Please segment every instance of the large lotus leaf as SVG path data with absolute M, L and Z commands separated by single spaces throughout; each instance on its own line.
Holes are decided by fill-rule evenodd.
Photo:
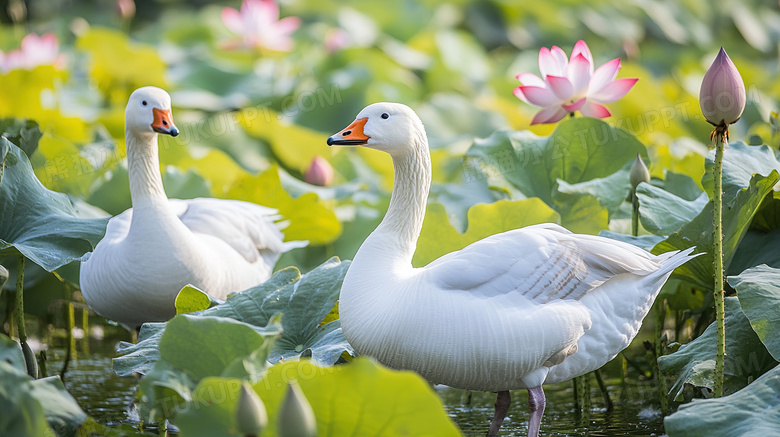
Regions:
M 560 224 L 572 232 L 586 234 L 596 234 L 608 228 L 609 218 L 608 210 L 602 206 L 597 198 L 591 195 L 587 194 L 578 195 L 556 192 L 554 196 L 554 209 L 561 215 Z
M 780 366 L 777 366 L 741 390 L 729 396 L 701 400 L 697 399 L 688 404 L 681 405 L 677 412 L 665 418 L 664 427 L 669 437 L 764 437 L 777 434 L 780 424 Z
M 284 229 L 285 241 L 304 240 L 308 241 L 313 245 L 319 245 L 333 242 L 341 233 L 342 227 L 334 212 L 314 193 L 307 193 L 295 198 L 291 197 L 282 187 L 278 167 L 274 166 L 257 176 L 245 175 L 239 177 L 225 197 L 257 203 L 278 210 L 280 215 L 291 224 Z
M 713 274 L 713 236 L 712 227 L 713 203 L 709 202 L 700 214 L 690 222 L 682 226 L 679 231 L 672 234 L 665 240 L 656 245 L 652 252 L 658 254 L 673 250 L 679 250 L 694 246 L 697 252 L 704 253 L 675 270 L 675 274 L 705 289 L 711 289 Z M 779 179 L 777 171 L 773 171 L 766 177 L 755 175 L 750 179 L 750 186 L 737 192 L 735 198 L 724 197 L 723 216 L 723 241 L 724 267 L 728 270 L 731 261 L 742 238 L 747 231 L 754 216 L 758 210 L 764 198 L 772 189 Z
M 767 232 L 780 229 L 780 191 L 773 191 L 765 199 L 751 224 L 751 229 Z
M 272 318 L 266 328 L 258 329 L 251 325 L 228 318 L 190 315 L 177 315 L 168 323 L 159 340 L 160 358 L 142 380 L 141 389 L 143 394 L 141 403 L 143 416 L 153 420 L 159 418 L 173 419 L 180 406 L 189 401 L 198 381 L 211 376 L 250 377 L 257 379 L 264 372 L 271 343 L 281 332 L 278 317 Z
M 489 204 L 477 204 L 468 210 L 468 227 L 465 233 L 459 233 L 449 222 L 444 206 L 438 203 L 433 203 L 428 205 L 416 251 L 413 260 L 414 266 L 423 266 L 445 254 L 461 249 L 474 242 L 492 235 L 514 229 L 535 224 L 560 221 L 558 214 L 539 199 L 528 199 L 515 201 L 502 200 Z
M 38 380 L 34 380 L 27 375 L 24 357 L 18 343 L 6 336 L 0 334 L 0 409 L 3 413 L 0 417 L 0 434 L 6 436 L 30 437 L 51 436 L 67 437 L 80 435 L 93 426 L 92 422 L 81 409 L 76 401 L 65 389 L 59 377 L 51 377 Z
M 751 229 L 746 233 L 741 242 L 727 271 L 727 275 L 738 275 L 747 269 L 763 264 L 767 265 L 774 268 L 780 268 L 780 228 L 769 232 L 758 231 Z
M 81 260 L 84 254 L 93 250 L 96 244 L 104 236 L 107 219 L 80 219 L 67 195 L 50 191 L 44 187 L 34 175 L 27 156 L 16 146 L 0 136 L 0 155 L 2 162 L 0 177 L 0 256 L 8 256 L 20 253 L 48 271 L 52 271 L 75 260 Z
M 265 107 L 244 109 L 238 115 L 241 125 L 250 135 L 265 140 L 270 146 L 274 154 L 285 167 L 302 173 L 308 168 L 315 156 L 322 156 L 326 159 L 330 160 L 331 155 L 339 152 L 341 148 L 326 148 L 325 143 L 328 133 L 322 133 L 292 124 L 283 122 L 284 115 Z M 326 94 L 318 95 L 326 90 L 321 88 L 310 96 L 316 105 L 318 97 L 321 100 L 328 98 Z M 346 126 L 334 126 L 334 132 Z
M 702 192 L 695 200 L 689 201 L 658 187 L 643 182 L 637 188 L 637 196 L 639 200 L 640 212 L 640 219 L 643 227 L 650 232 L 657 235 L 668 235 L 680 229 L 682 225 L 689 223 L 702 211 L 708 201 L 708 196 Z
M 724 151 L 723 162 L 723 186 L 725 198 L 732 198 L 737 191 L 748 186 L 754 174 L 767 176 L 774 170 L 780 173 L 780 163 L 775 152 L 769 147 L 765 145 L 759 146 L 752 146 L 739 142 L 731 143 Z M 702 184 L 711 194 L 713 185 L 714 159 L 714 150 L 707 155 L 706 164 L 706 172 L 702 180 Z
M 461 435 L 458 429 L 447 415 L 439 398 L 427 382 L 413 372 L 388 370 L 366 358 L 357 358 L 351 363 L 323 369 L 307 361 L 300 361 L 280 363 L 270 368 L 263 379 L 257 382 L 253 387 L 265 405 L 270 421 L 263 435 L 277 435 L 279 410 L 285 395 L 289 381 L 296 381 L 309 402 L 316 418 L 319 436 L 408 436 L 412 435 L 453 436 Z M 185 437 L 238 436 L 235 425 L 236 407 L 240 382 L 234 379 L 210 378 L 201 382 L 193 395 L 193 401 L 188 409 L 180 413 L 176 422 Z
M 258 326 L 264 326 L 275 313 L 282 313 L 282 336 L 275 341 L 269 357 L 270 362 L 298 357 L 303 354 L 310 355 L 313 360 L 324 365 L 333 365 L 345 350 L 350 353 L 351 349 L 342 333 L 339 320 L 321 326 L 322 322 L 337 302 L 344 277 L 350 265 L 349 261 L 340 261 L 336 258 L 332 258 L 315 269 L 274 290 L 267 290 L 267 287 L 260 286 L 229 298 L 223 305 L 219 305 L 203 312 L 204 315 L 215 315 L 232 318 Z
M 11 118 L 0 119 L 0 135 L 4 136 L 13 143 L 18 145 L 30 157 L 38 147 L 38 142 L 42 135 L 38 123 L 32 120 L 24 120 Z
M 46 92 L 50 96 L 68 76 L 67 71 L 58 69 L 51 65 L 42 65 L 31 69 L 14 69 L 0 75 L 0 81 L 3 85 L 0 89 L 0 117 L 10 117 L 34 120 L 41 126 L 41 131 L 48 132 L 71 141 L 84 142 L 89 141 L 89 130 L 87 124 L 78 117 L 65 117 L 56 109 L 52 107 L 52 98 L 45 98 Z
M 744 387 L 777 364 L 757 335 L 741 308 L 737 297 L 726 297 L 725 304 L 726 353 L 724 367 L 724 394 L 733 393 Z M 717 347 L 717 333 L 716 322 L 713 322 L 702 335 L 670 354 L 658 358 L 660 369 L 667 375 L 680 375 L 671 390 L 675 395 L 676 399 L 680 400 L 686 383 L 696 387 L 705 387 L 711 390 L 714 384 L 715 358 Z
M 767 349 L 777 361 L 780 361 L 780 317 L 778 306 L 780 302 L 780 269 L 763 265 L 744 270 L 739 276 L 732 276 L 728 278 L 729 284 L 736 289 L 740 304 L 753 329 Z
M 480 161 L 480 167 L 487 167 L 491 173 L 499 173 L 527 197 L 539 197 L 547 203 L 552 204 L 555 185 L 559 179 L 569 184 L 575 184 L 612 175 L 639 154 L 646 158 L 646 149 L 635 137 L 622 129 L 614 128 L 600 120 L 586 117 L 566 120 L 558 126 L 549 138 L 540 138 L 528 132 L 498 131 L 486 139 L 476 140 L 466 156 Z
M 88 31 L 80 35 L 76 43 L 76 48 L 88 52 L 90 56 L 89 65 L 90 74 L 100 89 L 111 102 L 115 102 L 124 106 L 130 93 L 138 87 L 150 85 L 165 87 L 166 82 L 165 77 L 166 66 L 154 47 L 133 42 L 122 31 L 101 27 L 92 26 Z M 127 62 L 130 58 L 134 62 Z
M 242 293 L 230 296 L 225 303 L 216 305 L 191 317 L 206 316 L 226 317 L 249 324 L 260 330 L 271 322 L 275 314 L 282 313 L 282 336 L 276 340 L 270 354 L 270 361 L 297 357 L 309 352 L 314 360 L 330 366 L 338 360 L 342 352 L 351 350 L 343 335 L 338 321 L 320 325 L 337 301 L 343 279 L 350 263 L 332 259 L 302 277 L 296 268 L 292 267 L 278 271 L 266 282 Z M 113 359 L 115 373 L 123 376 L 135 372 L 147 374 L 160 357 L 161 339 L 166 328 L 166 323 L 146 323 L 142 327 L 137 344 L 121 343 L 119 350 L 120 357 Z
M 199 316 L 185 314 L 176 316 L 169 322 L 160 340 L 159 346 L 161 359 L 199 380 L 209 376 L 220 376 L 236 358 L 244 358 L 259 348 L 282 331 L 273 325 L 266 326 L 262 334 L 256 331 L 253 326 L 233 319 L 203 315 Z
M 628 168 L 624 168 L 608 176 L 601 178 L 596 178 L 583 182 L 572 184 L 560 179 L 557 182 L 557 188 L 561 193 L 570 194 L 590 195 L 595 197 L 598 201 L 600 205 L 607 209 L 610 215 L 614 214 L 629 195 L 631 188 Z

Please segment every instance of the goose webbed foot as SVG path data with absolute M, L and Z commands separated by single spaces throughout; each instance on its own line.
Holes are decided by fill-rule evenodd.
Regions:
M 498 436 L 499 430 L 508 411 L 511 401 L 510 395 L 509 391 L 499 391 L 497 395 L 495 406 L 495 413 L 487 434 L 489 437 Z

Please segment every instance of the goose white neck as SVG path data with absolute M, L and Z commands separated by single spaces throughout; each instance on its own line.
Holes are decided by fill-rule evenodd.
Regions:
M 423 223 L 431 181 L 431 162 L 427 138 L 424 131 L 420 126 L 420 132 L 416 132 L 410 137 L 411 147 L 393 157 L 395 176 L 393 190 L 389 208 L 382 222 L 369 238 L 374 242 L 381 238 L 379 250 L 385 255 L 390 257 L 395 261 L 410 265 L 413 256 Z
M 157 208 L 164 207 L 168 201 L 163 187 L 158 154 L 158 134 L 153 133 L 138 135 L 128 130 L 126 134 L 126 141 L 130 190 L 134 211 L 142 210 L 148 208 Z

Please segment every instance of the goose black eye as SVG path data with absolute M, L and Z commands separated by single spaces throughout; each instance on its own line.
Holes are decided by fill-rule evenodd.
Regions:
M 143 106 L 147 106 L 147 101 L 145 100 L 143 100 L 142 103 Z
M 389 114 L 387 113 L 382 113 L 381 116 L 382 119 L 387 119 L 389 118 Z

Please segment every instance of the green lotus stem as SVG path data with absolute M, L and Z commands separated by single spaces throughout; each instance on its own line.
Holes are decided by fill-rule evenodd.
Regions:
M 17 325 L 18 337 L 21 343 L 26 343 L 27 338 L 26 334 L 24 314 L 23 297 L 24 273 L 25 258 L 21 254 L 18 258 L 17 269 L 16 295 L 15 298 L 15 307 L 14 311 Z
M 717 325 L 717 345 L 716 366 L 714 380 L 714 397 L 721 397 L 723 393 L 725 348 L 725 321 L 723 275 L 723 245 L 722 222 L 722 177 L 723 155 L 726 144 L 725 131 L 716 129 L 714 187 L 713 200 L 714 204 L 713 211 L 714 271 L 714 295 Z
M 640 215 L 639 208 L 639 204 L 635 189 L 634 190 L 631 197 L 632 199 L 632 236 L 638 236 L 639 220 Z
M 82 329 L 84 333 L 84 336 L 82 340 L 82 352 L 88 355 L 89 351 L 89 310 L 86 306 L 82 310 Z
M 658 387 L 658 393 L 663 417 L 669 414 L 669 408 L 667 394 L 668 392 L 665 378 L 660 369 L 658 362 L 659 357 L 662 356 L 662 341 L 661 339 L 665 317 L 665 301 L 658 303 L 655 308 L 655 333 L 654 337 L 655 341 L 654 349 L 655 359 L 653 365 Z
M 576 413 L 581 413 L 580 390 L 580 384 L 579 379 L 582 377 L 576 377 L 572 379 L 573 386 L 574 408 Z
M 580 393 L 583 416 L 584 421 L 587 423 L 589 420 L 589 414 L 591 409 L 590 388 L 590 376 L 591 375 L 587 374 L 580 377 Z
M 614 406 L 606 386 L 601 375 L 600 369 L 593 372 L 597 382 L 597 384 L 602 395 L 605 406 L 606 411 L 609 412 L 614 410 Z
M 75 309 L 72 301 L 69 300 L 67 304 L 68 312 L 68 330 L 69 334 L 68 338 L 69 340 L 69 346 L 71 353 L 74 358 L 76 357 L 76 340 L 72 333 L 75 326 Z

